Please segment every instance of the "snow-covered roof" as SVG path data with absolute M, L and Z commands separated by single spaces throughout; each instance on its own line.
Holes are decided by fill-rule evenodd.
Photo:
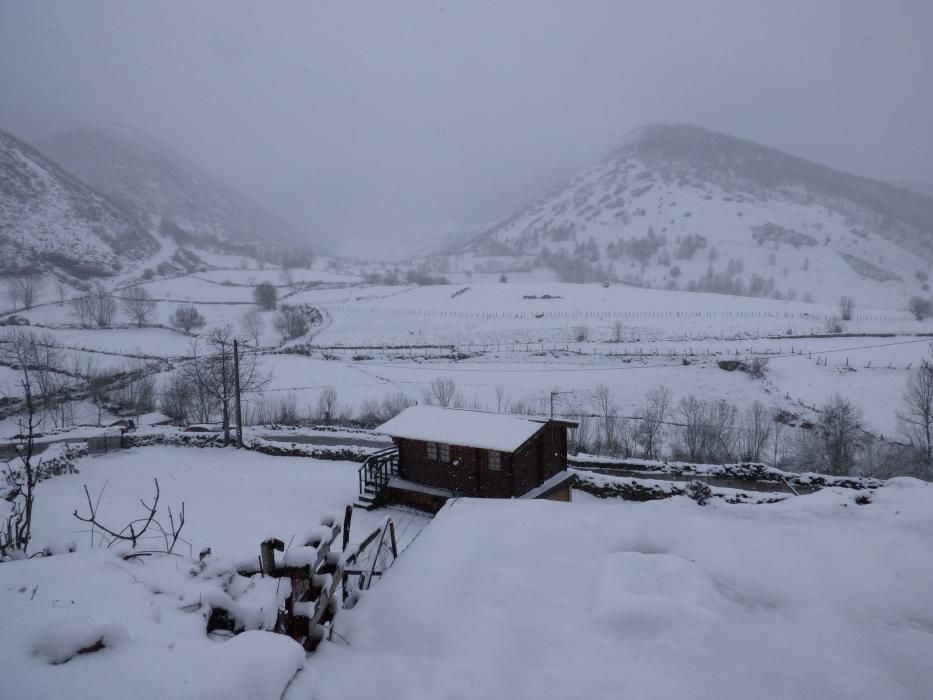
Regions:
M 543 422 L 510 415 L 424 405 L 416 405 L 406 409 L 394 418 L 381 425 L 376 431 L 393 437 L 458 445 L 507 452 L 513 452 L 543 427 Z

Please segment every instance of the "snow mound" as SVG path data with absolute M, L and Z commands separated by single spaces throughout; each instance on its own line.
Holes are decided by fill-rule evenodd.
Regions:
M 120 646 L 129 640 L 129 636 L 123 625 L 116 623 L 96 624 L 86 620 L 71 619 L 58 622 L 40 631 L 31 647 L 33 655 L 52 665 L 63 664 L 80 655 L 85 655 Z

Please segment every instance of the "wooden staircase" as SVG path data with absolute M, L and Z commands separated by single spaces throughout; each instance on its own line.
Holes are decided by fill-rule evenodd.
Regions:
M 384 501 L 386 487 L 390 479 L 398 474 L 398 450 L 393 446 L 370 455 L 358 470 L 359 482 L 359 496 L 353 507 L 372 510 L 380 506 Z

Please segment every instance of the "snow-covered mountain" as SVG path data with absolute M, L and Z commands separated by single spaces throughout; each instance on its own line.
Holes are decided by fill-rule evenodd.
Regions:
M 520 267 L 550 266 L 565 280 L 615 279 L 646 286 L 830 302 L 845 293 L 872 305 L 903 306 L 909 296 L 925 293 L 933 259 L 933 199 L 896 187 L 834 170 L 754 143 L 691 126 L 648 126 L 631 133 L 625 143 L 563 187 L 449 252 L 495 265 Z
M 78 278 L 115 274 L 134 262 L 149 257 L 160 248 L 159 242 L 137 218 L 79 180 L 35 149 L 5 132 L 0 131 L 0 274 L 28 267 L 47 270 L 58 269 Z
M 87 183 L 131 211 L 155 224 L 163 220 L 162 231 L 183 243 L 209 247 L 218 243 L 260 246 L 262 250 L 293 251 L 304 244 L 300 236 L 282 219 L 251 201 L 247 196 L 145 132 L 119 125 L 106 125 L 99 127 L 83 128 L 57 135 L 38 145 L 42 150 Z

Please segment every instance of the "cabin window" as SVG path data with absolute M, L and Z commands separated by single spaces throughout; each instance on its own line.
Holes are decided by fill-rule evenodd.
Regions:
M 450 462 L 449 445 L 441 443 L 429 442 L 426 445 L 426 456 L 427 460 L 431 461 Z
M 488 466 L 490 471 L 502 471 L 501 453 L 497 451 L 490 451 L 489 453 Z

